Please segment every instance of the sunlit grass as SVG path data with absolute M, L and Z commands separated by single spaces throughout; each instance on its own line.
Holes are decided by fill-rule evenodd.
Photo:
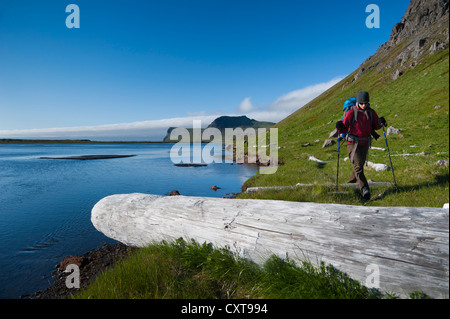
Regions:
M 258 186 L 281 186 L 294 185 L 298 183 L 323 185 L 336 184 L 337 178 L 337 144 L 322 149 L 323 143 L 342 115 L 342 103 L 362 89 L 369 91 L 371 95 L 371 106 L 379 115 L 385 117 L 389 125 L 399 129 L 399 134 L 384 135 L 382 130 L 379 131 L 380 137 L 377 141 L 373 141 L 372 146 L 387 149 L 386 142 L 387 138 L 391 158 L 390 162 L 388 152 L 374 149 L 369 151 L 368 160 L 374 163 L 393 166 L 393 170 L 377 172 L 366 167 L 365 171 L 367 179 L 378 182 L 394 182 L 394 175 L 398 188 L 373 188 L 373 201 L 365 204 L 358 199 L 358 194 L 349 192 L 345 196 L 332 194 L 332 188 L 322 187 L 320 191 L 307 188 L 297 188 L 293 191 L 266 191 L 250 194 L 242 193 L 238 198 L 251 198 L 272 199 L 389 206 L 423 206 L 440 207 L 449 201 L 449 166 L 437 167 L 437 160 L 449 160 L 449 118 L 448 49 L 428 58 L 424 63 L 409 71 L 395 81 L 387 81 L 384 73 L 368 72 L 355 82 L 351 82 L 352 75 L 307 105 L 277 124 L 280 149 L 278 151 L 279 161 L 283 163 L 273 175 L 258 174 L 245 183 L 244 188 Z M 340 147 L 339 184 L 346 183 L 351 173 L 352 167 L 350 163 L 344 160 L 347 155 L 345 143 Z M 310 155 L 329 163 L 324 166 L 309 160 Z
M 353 299 L 382 298 L 389 297 L 376 290 L 367 288 L 330 266 L 322 265 L 314 268 L 310 263 L 291 260 L 283 260 L 275 256 L 271 257 L 261 266 L 234 255 L 227 249 L 216 248 L 209 244 L 199 244 L 193 241 L 189 242 L 180 239 L 170 243 L 164 242 L 139 249 L 128 258 L 120 262 L 113 268 L 103 273 L 86 289 L 77 294 L 74 298 L 85 299 L 186 299 L 220 299 L 265 298 L 280 299 L 284 298 L 297 299 Z

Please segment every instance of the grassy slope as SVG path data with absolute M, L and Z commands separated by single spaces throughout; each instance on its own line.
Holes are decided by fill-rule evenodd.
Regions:
M 449 167 L 436 167 L 435 162 L 441 159 L 448 159 L 449 145 L 449 70 L 448 49 L 429 57 L 415 68 L 406 72 L 396 80 L 390 79 L 391 69 L 381 73 L 372 68 L 357 80 L 352 82 L 355 72 L 311 102 L 309 107 L 302 108 L 277 124 L 280 148 L 279 159 L 284 163 L 274 175 L 257 175 L 247 181 L 244 187 L 294 185 L 298 183 L 327 184 L 336 184 L 337 145 L 322 149 L 323 142 L 334 128 L 335 122 L 341 118 L 343 102 L 362 89 L 371 92 L 371 105 L 379 115 L 385 117 L 389 125 L 401 129 L 400 134 L 387 136 L 391 155 L 427 152 L 431 155 L 401 157 L 391 156 L 398 188 L 388 187 L 373 189 L 374 200 L 365 204 L 380 206 L 425 206 L 440 207 L 449 201 Z M 311 188 L 298 188 L 294 191 L 266 191 L 251 195 L 243 193 L 240 198 L 258 198 L 355 204 L 362 203 L 352 190 L 344 194 L 331 194 L 330 188 L 318 186 Z M 340 183 L 345 183 L 350 175 L 352 168 L 349 162 L 344 162 L 342 158 L 347 157 L 345 143 L 341 148 L 339 176 Z M 369 180 L 393 182 L 392 171 L 378 172 L 366 168 L 366 176 Z M 370 150 L 368 161 L 390 165 L 387 153 L 377 150 Z M 372 144 L 377 147 L 386 147 L 382 131 L 378 131 L 381 137 Z M 308 159 L 310 155 L 330 163 L 322 167 Z M 302 147 L 308 142 L 312 146 Z

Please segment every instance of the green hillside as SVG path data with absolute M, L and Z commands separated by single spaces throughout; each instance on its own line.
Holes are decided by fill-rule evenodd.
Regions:
M 355 204 L 362 204 L 353 190 L 336 192 L 334 187 L 325 187 L 318 184 L 335 184 L 337 167 L 337 144 L 322 149 L 323 142 L 335 127 L 335 122 L 341 118 L 343 102 L 361 90 L 369 91 L 371 95 L 371 106 L 379 115 L 385 117 L 388 125 L 400 129 L 399 134 L 387 136 L 393 166 L 398 188 L 387 187 L 372 189 L 372 200 L 365 205 L 390 206 L 425 206 L 440 207 L 449 201 L 449 167 L 435 165 L 440 160 L 449 160 L 449 53 L 447 49 L 426 57 L 419 65 L 406 71 L 395 80 L 391 77 L 392 69 L 385 69 L 384 73 L 372 68 L 354 80 L 356 71 L 304 107 L 275 125 L 278 129 L 279 147 L 279 161 L 283 163 L 274 175 L 257 175 L 246 182 L 243 188 L 258 186 L 277 186 L 294 185 L 298 183 L 318 185 L 314 187 L 298 188 L 294 190 L 264 191 L 251 195 L 243 193 L 240 198 L 258 198 Z M 351 163 L 342 159 L 347 156 L 345 144 L 341 144 L 339 182 L 345 184 L 352 171 Z M 366 167 L 365 172 L 368 180 L 393 182 L 392 171 L 377 172 Z M 369 150 L 368 161 L 390 165 L 387 151 Z M 381 136 L 372 146 L 386 148 L 383 131 L 377 131 Z M 316 162 L 308 160 L 310 155 L 330 163 L 320 167 Z M 423 152 L 428 155 L 397 156 L 401 154 L 419 154 Z

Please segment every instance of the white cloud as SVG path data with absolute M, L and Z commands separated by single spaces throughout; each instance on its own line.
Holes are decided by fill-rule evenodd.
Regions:
M 250 100 L 250 97 L 246 97 L 240 104 L 237 110 L 240 113 L 246 113 L 250 111 L 254 108 L 253 105 Z
M 218 117 L 223 115 L 232 116 L 239 116 L 242 114 L 213 114 L 215 115 L 194 116 L 155 120 L 93 126 L 56 128 L 40 129 L 12 130 L 0 130 L 0 138 L 49 139 L 88 139 L 102 141 L 162 141 L 169 127 L 184 127 L 188 128 L 193 127 L 193 120 L 200 120 L 203 128 L 207 127 L 210 123 Z M 291 113 L 287 111 L 276 111 L 265 110 L 261 111 L 256 111 L 246 114 L 249 118 L 261 121 L 277 122 L 288 116 Z
M 280 97 L 275 101 L 269 105 L 269 110 L 280 110 L 293 111 L 302 107 L 306 104 L 343 79 L 342 77 L 332 79 L 330 82 L 316 84 L 300 89 L 292 91 Z

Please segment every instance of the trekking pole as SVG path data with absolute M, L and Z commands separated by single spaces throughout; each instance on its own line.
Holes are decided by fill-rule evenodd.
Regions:
M 338 150 L 337 165 L 337 169 L 336 186 L 336 191 L 338 190 L 338 186 L 339 170 L 339 162 L 340 146 L 340 140 L 345 138 L 345 133 L 343 133 L 339 135 L 338 140 Z
M 393 175 L 394 185 L 397 189 L 396 179 L 395 181 L 395 179 L 394 170 L 391 159 L 390 152 L 387 139 L 384 127 L 384 125 L 382 125 L 383 132 L 388 153 L 389 158 L 392 172 Z

